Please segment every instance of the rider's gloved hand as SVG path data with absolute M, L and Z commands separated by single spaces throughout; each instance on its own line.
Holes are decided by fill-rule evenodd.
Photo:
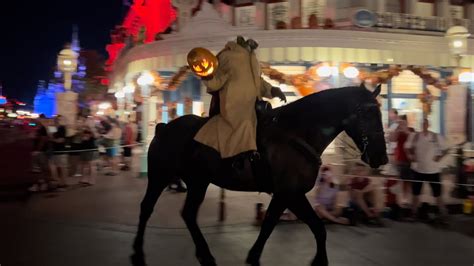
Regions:
M 285 102 L 286 104 L 287 100 L 285 94 L 283 93 L 279 87 L 272 87 L 271 90 L 271 94 L 273 98 L 276 97 L 280 98 L 280 100 Z
M 202 76 L 201 79 L 202 80 L 207 81 L 212 79 L 213 77 L 212 73 L 211 75 L 206 76 Z

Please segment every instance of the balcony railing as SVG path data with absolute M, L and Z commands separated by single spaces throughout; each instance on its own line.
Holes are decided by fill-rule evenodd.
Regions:
M 426 17 L 409 14 L 402 13 L 380 12 L 376 12 L 376 22 L 375 27 L 383 28 L 398 29 L 405 29 L 425 31 L 429 31 L 444 32 L 452 26 L 458 25 L 466 27 L 468 29 L 472 30 L 472 27 L 470 27 L 470 20 L 466 19 L 449 18 L 432 16 Z

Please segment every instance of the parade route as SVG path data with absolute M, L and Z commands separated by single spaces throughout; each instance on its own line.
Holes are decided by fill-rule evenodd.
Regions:
M 72 186 L 64 192 L 34 194 L 27 201 L 0 203 L 0 262 L 1 266 L 38 265 L 44 266 L 83 265 L 130 265 L 129 257 L 135 232 L 141 197 L 145 188 L 146 180 L 137 178 L 131 173 L 112 177 L 99 175 L 97 185 L 89 187 Z M 474 237 L 458 230 L 464 224 L 472 223 L 472 218 L 461 215 L 451 217 L 452 225 L 443 229 L 420 223 L 403 223 L 386 220 L 386 227 L 376 228 L 361 225 L 354 227 L 328 225 L 328 253 L 331 265 L 351 265 L 360 266 L 385 265 L 389 266 L 410 265 L 472 265 L 474 261 Z M 256 202 L 268 204 L 269 196 L 264 194 L 227 192 L 227 220 L 222 223 L 218 222 L 219 189 L 210 186 L 208 195 L 201 209 L 199 220 L 212 251 L 219 265 L 243 265 L 247 253 L 257 236 L 259 227 L 253 225 Z M 161 198 L 150 221 L 145 242 L 148 265 L 170 266 L 175 265 L 198 265 L 194 255 L 194 245 L 179 215 L 185 194 L 178 194 L 166 191 Z M 282 222 L 274 231 L 263 254 L 262 265 L 276 266 L 309 265 L 315 251 L 315 243 L 309 229 L 299 222 Z M 70 178 L 71 185 L 77 179 Z

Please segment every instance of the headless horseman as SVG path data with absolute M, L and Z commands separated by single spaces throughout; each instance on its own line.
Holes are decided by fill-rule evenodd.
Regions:
M 237 155 L 237 162 L 243 158 L 252 161 L 259 158 L 256 141 L 257 131 L 257 117 L 255 107 L 255 103 L 263 97 L 270 98 L 277 97 L 286 102 L 286 97 L 279 88 L 273 87 L 262 78 L 260 66 L 254 51 L 258 45 L 253 39 L 246 40 L 239 36 L 236 42 L 228 42 L 225 47 L 217 56 L 219 64 L 215 72 L 211 77 L 203 78 L 203 82 L 207 87 L 207 92 L 213 95 L 210 113 L 211 119 L 199 130 L 194 139 L 199 142 L 213 148 L 219 152 L 222 159 L 233 157 Z M 216 102 L 218 102 L 219 113 L 216 114 Z

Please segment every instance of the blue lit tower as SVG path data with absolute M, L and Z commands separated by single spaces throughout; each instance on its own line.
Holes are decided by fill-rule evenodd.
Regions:
M 56 114 L 56 94 L 64 92 L 63 75 L 59 70 L 55 70 L 54 75 L 48 82 L 42 81 L 39 82 L 36 95 L 34 101 L 34 109 L 36 113 L 44 113 L 48 118 Z M 77 93 L 82 93 L 85 89 L 85 83 L 86 68 L 84 63 L 84 59 L 79 58 L 78 67 L 78 71 L 72 75 L 72 90 Z M 73 25 L 73 30 L 71 44 L 71 49 L 79 54 L 81 49 L 78 34 L 78 27 Z M 80 107 L 84 106 L 84 103 L 80 102 Z

